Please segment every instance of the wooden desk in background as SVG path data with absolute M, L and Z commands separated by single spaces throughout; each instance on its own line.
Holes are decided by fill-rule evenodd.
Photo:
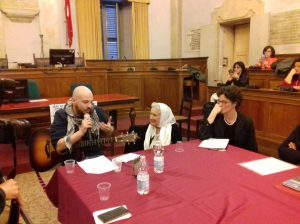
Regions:
M 0 117 L 8 119 L 27 119 L 31 123 L 33 127 L 37 127 L 45 125 L 50 124 L 50 115 L 49 104 L 59 104 L 66 103 L 69 97 L 60 97 L 58 98 L 49 98 L 45 101 L 37 102 L 28 102 L 9 104 L 5 104 L 0 107 Z M 129 116 L 131 120 L 132 126 L 135 122 L 135 102 L 139 101 L 140 98 L 121 94 L 115 94 L 110 94 L 94 95 L 94 99 L 98 104 L 104 111 L 113 111 L 123 109 L 129 109 Z
M 261 87 L 259 88 L 276 89 L 277 89 L 279 85 L 283 82 L 284 78 L 281 77 L 276 74 L 274 70 L 263 70 L 258 69 L 254 70 L 248 70 L 249 78 L 249 85 Z
M 183 93 L 184 78 L 190 76 L 190 72 L 177 70 L 186 64 L 199 69 L 203 74 L 207 74 L 207 57 L 197 58 L 151 60 L 105 60 L 87 61 L 87 67 L 71 68 L 38 68 L 16 69 L 1 70 L 1 78 L 22 79 L 32 80 L 37 84 L 42 98 L 54 98 L 67 96 L 71 96 L 71 88 L 72 84 L 88 84 L 92 85 L 94 95 L 117 93 L 139 97 L 139 101 L 135 103 L 135 111 L 148 114 L 152 102 L 163 102 L 170 106 L 174 114 L 179 112 L 180 105 Z M 196 99 L 194 103 L 201 105 L 206 101 L 206 84 L 199 83 L 198 93 L 194 95 Z M 128 71 L 129 68 L 134 68 L 134 71 Z
M 242 88 L 243 100 L 240 110 L 243 113 L 247 116 L 253 119 L 256 131 L 256 137 L 259 149 L 259 152 L 264 154 L 277 157 L 277 150 L 282 141 L 289 136 L 290 132 L 294 129 L 296 125 L 300 124 L 300 92 L 285 92 L 269 89 L 252 89 Z M 217 91 L 217 87 L 208 87 L 208 96 Z

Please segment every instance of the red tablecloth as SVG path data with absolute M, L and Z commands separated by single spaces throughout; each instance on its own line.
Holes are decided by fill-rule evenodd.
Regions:
M 57 169 L 47 188 L 50 198 L 55 201 L 58 197 L 58 218 L 63 224 L 70 223 L 94 223 L 92 214 L 94 211 L 125 204 L 133 215 L 130 219 L 119 221 L 119 223 L 199 223 L 281 223 L 300 223 L 300 196 L 296 194 L 291 194 L 278 187 L 282 181 L 300 175 L 300 168 L 295 169 L 265 176 L 261 176 L 242 167 L 238 163 L 264 158 L 265 156 L 230 146 L 226 152 L 212 151 L 198 148 L 199 140 L 184 143 L 185 152 L 179 153 L 174 151 L 175 144 L 165 148 L 165 172 L 161 174 L 153 173 L 153 154 L 151 150 L 137 153 L 145 154 L 150 166 L 150 191 L 148 195 L 142 196 L 137 193 L 136 178 L 132 176 L 132 169 L 130 165 L 124 164 L 121 173 L 112 172 L 99 175 L 86 174 L 77 164 L 74 175 L 68 175 L 63 168 Z M 100 202 L 96 186 L 100 182 L 107 181 L 111 183 L 111 195 L 109 200 L 105 202 Z

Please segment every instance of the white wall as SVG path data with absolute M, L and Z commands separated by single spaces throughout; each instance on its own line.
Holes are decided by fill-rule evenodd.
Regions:
M 151 0 L 149 6 L 149 56 L 151 59 L 170 58 L 171 56 L 171 9 L 170 11 L 171 5 L 170 0 Z
M 200 55 L 202 45 L 201 47 L 200 45 L 200 52 L 198 51 L 189 51 L 187 45 L 187 40 L 186 36 L 189 31 L 193 29 L 198 29 L 202 27 L 202 26 L 209 25 L 211 22 L 211 15 L 214 9 L 217 7 L 221 6 L 222 4 L 225 0 L 209 0 L 211 1 L 203 0 L 185 0 L 181 2 L 183 2 L 182 17 L 182 56 L 185 57 L 199 57 Z
M 60 0 L 38 0 L 38 4 L 39 14 L 35 16 L 31 22 L 13 22 L 5 15 L 1 12 L 0 40 L 2 41 L 0 45 L 1 55 L 7 54 L 9 65 L 10 68 L 14 68 L 17 63 L 33 63 L 33 52 L 38 57 L 42 57 L 41 41 L 40 34 L 44 35 L 43 36 L 44 57 L 49 57 L 49 48 L 69 48 L 66 45 L 66 31 L 64 7 L 64 1 Z M 71 10 L 73 29 L 73 44 L 70 48 L 74 48 L 77 53 L 78 51 L 77 25 L 76 16 L 76 9 L 75 0 L 71 0 Z
M 300 8 L 300 1 L 298 0 L 283 0 L 285 1 L 277 0 L 263 0 L 265 3 L 265 13 L 272 12 L 286 11 L 294 9 Z

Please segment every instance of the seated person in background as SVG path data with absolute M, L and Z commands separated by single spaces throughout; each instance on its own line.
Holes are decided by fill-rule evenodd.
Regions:
M 300 89 L 300 58 L 296 58 L 292 66 L 293 67 L 289 73 L 286 77 L 282 85 L 284 87 L 289 87 L 299 91 Z
M 211 138 L 225 138 L 229 139 L 229 144 L 245 149 L 256 152 L 258 151 L 255 136 L 255 131 L 253 123 L 251 119 L 245 117 L 244 115 L 237 111 L 237 109 L 240 105 L 242 101 L 242 95 L 240 89 L 237 87 L 232 85 L 222 87 L 218 90 L 217 94 L 219 98 L 217 102 L 208 117 L 203 123 L 200 129 L 199 138 L 203 140 Z
M 275 49 L 271 46 L 267 46 L 263 48 L 263 53 L 257 64 L 257 66 L 264 70 L 271 70 L 272 68 L 272 64 L 277 61 L 277 58 L 275 58 Z
M 20 193 L 18 185 L 16 181 L 12 179 L 10 179 L 5 182 L 1 183 L 1 180 L 0 183 L 0 215 L 3 211 L 5 206 L 6 200 L 17 199 L 18 199 L 19 203 L 21 203 L 20 198 Z M 2 174 L 0 171 L 0 179 L 3 180 Z
M 82 140 L 95 140 L 100 139 L 100 132 L 108 136 L 112 134 L 114 130 L 113 126 L 111 126 L 111 116 L 108 121 L 107 121 L 103 112 L 100 108 L 93 106 L 93 95 L 90 89 L 84 86 L 77 86 L 74 90 L 71 98 L 64 108 L 59 110 L 55 113 L 54 120 L 50 129 L 51 137 L 51 141 L 57 153 L 63 155 L 64 159 L 73 158 L 80 161 L 86 157 L 92 157 L 103 154 L 102 148 L 100 145 L 87 147 L 80 149 L 72 149 L 72 146 Z
M 281 159 L 287 162 L 295 164 L 300 164 L 300 125 L 298 125 L 292 132 L 289 136 L 281 145 L 278 150 L 280 159 Z
M 139 134 L 137 135 L 141 138 L 134 144 L 127 144 L 124 151 L 125 153 L 132 152 L 145 149 L 144 150 L 153 148 L 153 142 L 155 135 L 160 135 L 160 140 L 163 146 L 168 146 L 166 145 L 174 144 L 178 141 L 182 140 L 178 126 L 177 126 L 175 118 L 170 107 L 163 103 L 158 103 L 154 102 L 151 104 L 150 119 L 150 124 L 141 126 L 142 125 L 136 126 L 132 126 L 129 130 L 130 133 L 133 130 Z
M 229 70 L 229 77 L 226 83 L 226 85 L 231 85 L 232 83 L 237 86 L 244 87 L 248 86 L 249 84 L 249 77 L 246 71 L 245 65 L 242 61 L 238 61 L 234 63 L 233 68 Z

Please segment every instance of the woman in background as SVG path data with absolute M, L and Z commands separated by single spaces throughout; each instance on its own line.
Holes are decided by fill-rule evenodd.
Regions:
M 229 77 L 226 83 L 226 85 L 230 85 L 232 84 L 241 87 L 245 87 L 249 85 L 249 77 L 246 71 L 245 65 L 242 61 L 238 61 L 234 63 L 233 68 L 229 70 Z
M 278 150 L 280 159 L 281 159 L 287 162 L 295 164 L 300 164 L 300 125 L 298 125 L 292 132 L 289 136 L 281 145 Z
M 271 70 L 272 68 L 272 64 L 277 61 L 277 58 L 275 58 L 275 50 L 272 46 L 268 45 L 269 46 L 264 47 L 262 56 L 261 57 L 258 62 L 257 66 L 264 70 Z
M 242 97 L 241 90 L 237 87 L 232 85 L 230 86 L 225 86 L 220 88 L 217 93 L 218 97 L 218 100 L 205 122 L 202 124 L 199 135 L 200 140 L 203 140 L 211 138 L 224 138 L 229 139 L 229 144 L 245 149 L 256 152 L 258 151 L 255 136 L 255 131 L 252 119 L 245 117 L 244 115 L 237 111 L 242 101 Z
M 300 89 L 300 58 L 296 58 L 292 66 L 292 68 L 288 75 L 286 77 L 282 85 L 284 87 L 289 87 L 299 91 Z

